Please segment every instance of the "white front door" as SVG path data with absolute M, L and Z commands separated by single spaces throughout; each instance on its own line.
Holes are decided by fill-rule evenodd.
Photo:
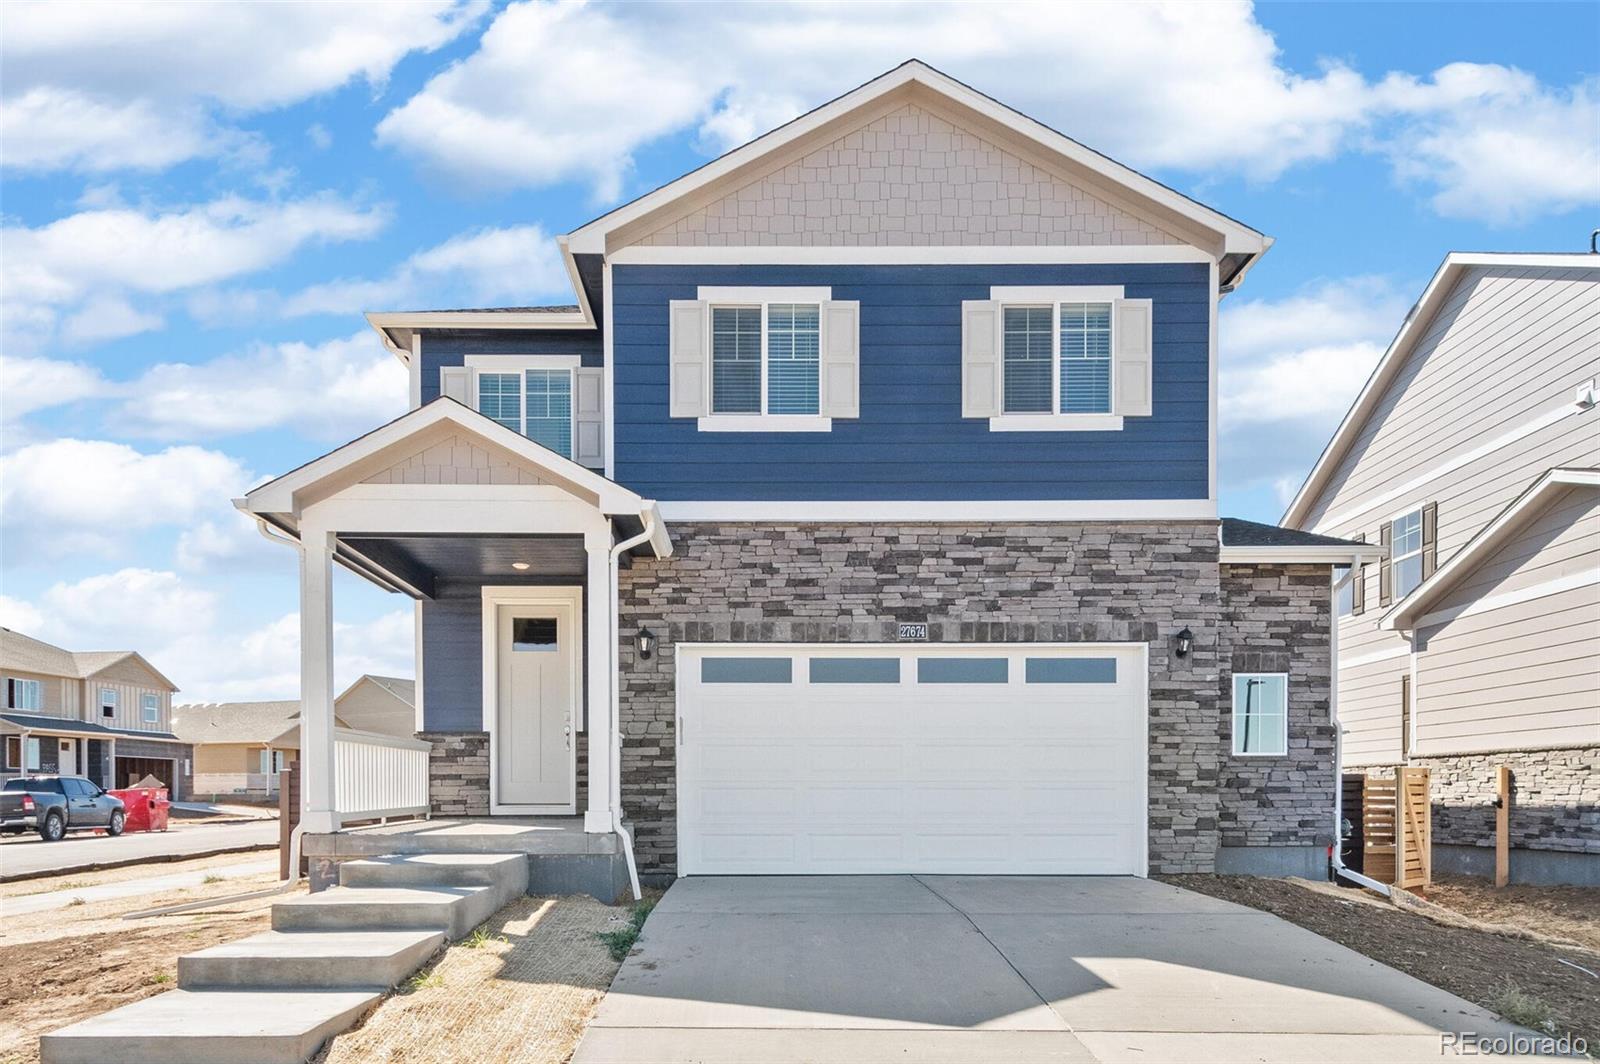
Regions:
M 929 644 L 913 646 L 678 645 L 678 850 L 681 874 L 1145 874 L 1147 680 L 1143 645 Z
M 58 772 L 64 775 L 79 775 L 79 770 L 77 756 L 77 740 L 61 739 L 59 747 L 58 766 Z
M 575 813 L 575 734 L 578 724 L 580 614 L 575 602 L 496 603 L 493 607 L 494 645 L 491 745 L 491 812 L 508 814 Z

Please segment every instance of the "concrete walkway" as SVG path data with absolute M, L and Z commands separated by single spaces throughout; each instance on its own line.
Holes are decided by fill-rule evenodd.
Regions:
M 1070 1061 L 1439 1061 L 1441 1032 L 1509 1033 L 1515 1030 L 1478 1007 L 1268 914 L 1147 880 L 1113 877 L 702 877 L 677 881 L 658 905 L 573 1057 L 574 1064 L 921 1061 L 1007 1060 L 1024 1064 Z

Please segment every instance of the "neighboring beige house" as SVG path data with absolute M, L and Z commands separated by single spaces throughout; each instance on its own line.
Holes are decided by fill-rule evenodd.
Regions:
M 110 790 L 152 775 L 167 784 L 174 799 L 187 795 L 191 750 L 173 731 L 171 700 L 177 687 L 135 651 L 72 652 L 5 628 L 0 631 L 0 779 L 33 772 L 81 775 Z
M 1343 765 L 1358 770 L 1416 763 L 1433 769 L 1435 866 L 1482 872 L 1491 869 L 1496 768 L 1513 769 L 1513 878 L 1600 883 L 1600 413 L 1595 408 L 1600 365 L 1600 254 L 1451 254 L 1435 275 L 1284 517 L 1286 527 L 1384 544 L 1389 561 L 1364 567 L 1340 595 L 1338 715 L 1345 729 Z
M 174 731 L 194 747 L 194 794 L 266 797 L 278 791 L 278 773 L 298 758 L 300 702 L 294 700 L 180 705 L 173 709 Z M 405 679 L 364 675 L 335 700 L 335 724 L 340 728 L 410 737 L 415 729 L 413 682 Z

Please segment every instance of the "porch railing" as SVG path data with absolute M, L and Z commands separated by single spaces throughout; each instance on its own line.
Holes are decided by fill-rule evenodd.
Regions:
M 428 757 L 431 745 L 423 740 L 341 728 L 334 728 L 334 777 L 336 809 L 342 822 L 377 819 L 386 817 L 427 814 L 429 807 L 428 778 Z

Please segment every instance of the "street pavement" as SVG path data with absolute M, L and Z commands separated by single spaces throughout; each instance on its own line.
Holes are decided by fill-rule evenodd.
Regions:
M 139 863 L 145 861 L 156 862 L 228 852 L 276 847 L 279 838 L 277 821 L 187 825 L 175 820 L 167 832 L 128 833 L 116 838 L 89 833 L 71 834 L 59 842 L 47 843 L 31 832 L 0 841 L 0 881 Z

